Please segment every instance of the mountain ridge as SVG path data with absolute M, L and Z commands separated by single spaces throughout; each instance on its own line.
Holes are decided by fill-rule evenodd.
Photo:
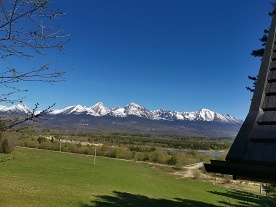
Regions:
M 152 120 L 182 121 L 210 121 L 221 122 L 242 123 L 242 120 L 234 117 L 227 114 L 227 115 L 212 111 L 208 109 L 204 108 L 197 111 L 187 112 L 183 112 L 167 110 L 162 109 L 156 110 L 150 110 L 138 104 L 132 102 L 124 107 L 120 107 L 110 108 L 106 107 L 102 102 L 99 102 L 94 105 L 90 107 L 83 106 L 78 104 L 66 107 L 62 109 L 54 109 L 49 112 L 48 115 L 67 115 L 71 114 L 80 115 L 88 115 L 98 117 L 104 116 L 121 117 L 135 116 Z M 31 111 L 26 105 L 22 104 L 19 104 L 8 107 L 4 106 L 0 106 L 0 113 L 22 113 L 24 114 L 31 113 Z
M 226 115 L 215 112 L 208 109 L 202 109 L 198 111 L 188 112 L 182 112 L 160 109 L 151 111 L 146 108 L 135 103 L 131 103 L 123 107 L 108 108 L 101 102 L 89 107 L 78 105 L 69 106 L 62 109 L 54 109 L 43 115 L 43 119 L 38 121 L 42 124 L 41 126 L 45 128 L 55 128 L 64 130 L 93 131 L 108 131 L 112 132 L 117 131 L 124 132 L 164 134 L 172 134 L 190 137 L 235 137 L 240 128 L 243 121 L 229 115 Z M 8 107 L 4 106 L 0 106 L 0 114 L 9 114 L 22 117 L 27 116 L 34 112 L 25 105 L 19 104 Z

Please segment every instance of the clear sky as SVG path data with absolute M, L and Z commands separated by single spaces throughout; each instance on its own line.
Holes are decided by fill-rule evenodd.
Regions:
M 28 89 L 24 103 L 31 108 L 37 102 L 43 107 L 56 103 L 55 108 L 62 108 L 66 106 L 78 104 L 90 106 L 102 101 L 107 107 L 124 106 L 131 102 L 137 103 L 151 110 L 160 109 L 183 111 L 194 111 L 205 108 L 224 114 L 229 114 L 238 118 L 244 119 L 248 112 L 252 95 L 244 88 L 253 84 L 247 79 L 247 75 L 257 75 L 260 64 L 260 60 L 251 56 L 250 52 L 254 49 L 260 48 L 261 44 L 258 40 L 263 34 L 263 30 L 269 28 L 271 18 L 267 15 L 272 8 L 269 0 L 133 0 L 95 0 L 69 1 L 61 0 L 57 2 L 63 11 L 68 13 L 57 22 L 70 35 L 71 41 L 67 46 L 67 51 L 63 54 L 53 50 L 48 55 L 37 60 L 27 62 L 31 68 L 34 64 L 52 62 L 54 67 L 63 70 L 74 69 L 66 75 L 66 81 L 52 85 L 43 83 L 21 84 Z

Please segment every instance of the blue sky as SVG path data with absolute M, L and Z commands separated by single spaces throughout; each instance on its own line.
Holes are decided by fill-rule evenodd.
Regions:
M 61 70 L 73 70 L 66 74 L 66 81 L 52 85 L 41 83 L 28 83 L 21 86 L 29 89 L 24 103 L 31 108 L 37 102 L 43 107 L 56 103 L 55 108 L 62 108 L 66 106 L 78 104 L 90 106 L 102 101 L 107 107 L 124 106 L 132 101 L 153 110 L 160 109 L 183 111 L 194 111 L 205 108 L 221 113 L 244 119 L 248 112 L 252 95 L 244 88 L 252 83 L 247 79 L 247 75 L 256 75 L 260 65 L 260 60 L 251 56 L 250 52 L 261 45 L 258 40 L 263 34 L 263 30 L 269 27 L 271 19 L 267 14 L 271 9 L 270 0 L 200 0 L 194 1 L 188 0 L 85 0 L 83 1 L 57 1 L 62 10 L 68 13 L 57 22 L 70 36 L 71 40 L 67 47 L 67 51 L 63 54 L 56 51 L 49 51 L 47 56 L 25 63 L 24 67 L 31 67 L 35 64 L 51 62 L 54 67 Z

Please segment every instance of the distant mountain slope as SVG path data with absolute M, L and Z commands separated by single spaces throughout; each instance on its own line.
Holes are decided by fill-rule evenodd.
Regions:
M 49 115 L 59 115 L 64 114 L 62 115 L 77 114 L 84 114 L 98 117 L 107 115 L 115 117 L 122 117 L 135 116 L 149 119 L 154 120 L 163 120 L 174 121 L 178 120 L 197 121 L 212 121 L 225 122 L 238 123 L 242 123 L 242 120 L 236 118 L 229 115 L 225 115 L 217 113 L 207 109 L 202 109 L 198 111 L 192 112 L 186 112 L 168 111 L 163 109 L 151 111 L 146 108 L 135 103 L 131 103 L 124 107 L 108 108 L 101 102 L 100 102 L 90 107 L 86 107 L 79 105 L 70 106 L 63 109 L 53 110 Z
M 146 108 L 135 103 L 131 103 L 124 107 L 108 108 L 101 101 L 93 106 L 87 107 L 79 105 L 69 106 L 63 109 L 59 109 L 53 110 L 44 117 L 48 119 L 44 124 L 49 127 L 54 127 L 66 129 L 98 130 L 105 131 L 121 131 L 151 133 L 174 134 L 181 134 L 185 136 L 208 137 L 212 137 L 235 136 L 240 128 L 243 121 L 229 115 L 225 115 L 206 109 L 202 109 L 198 111 L 190 112 L 182 112 L 163 110 L 164 109 L 150 111 Z M 31 110 L 25 105 L 15 105 L 10 107 L 0 106 L 0 114 L 18 114 L 23 115 L 29 113 Z

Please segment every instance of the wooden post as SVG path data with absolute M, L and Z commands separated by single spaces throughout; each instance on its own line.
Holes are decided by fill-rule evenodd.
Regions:
M 97 150 L 96 146 L 95 148 L 94 161 L 94 165 L 96 165 L 96 148 Z

